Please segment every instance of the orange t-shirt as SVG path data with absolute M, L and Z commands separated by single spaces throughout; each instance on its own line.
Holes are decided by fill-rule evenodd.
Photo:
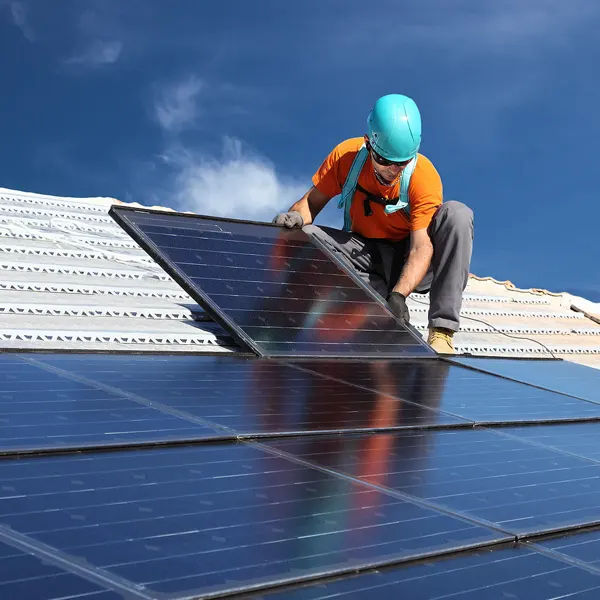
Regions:
M 364 216 L 364 194 L 357 190 L 351 205 L 350 214 L 352 225 L 352 231 L 367 238 L 401 240 L 409 236 L 410 232 L 428 227 L 436 210 L 442 203 L 443 192 L 441 178 L 430 160 L 420 153 L 411 178 L 408 193 L 409 198 L 410 218 L 401 210 L 386 216 L 383 205 L 371 201 L 372 216 Z M 312 178 L 314 186 L 327 197 L 332 198 L 340 194 L 356 155 L 364 143 L 364 138 L 360 137 L 346 140 L 335 147 Z M 389 199 L 397 199 L 399 194 L 399 181 L 393 186 L 382 186 L 376 178 L 370 156 L 369 155 L 358 178 L 358 185 L 373 195 Z

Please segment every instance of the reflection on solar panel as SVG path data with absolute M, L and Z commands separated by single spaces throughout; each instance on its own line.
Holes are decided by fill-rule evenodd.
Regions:
M 112 206 L 110 214 L 179 284 L 241 343 L 261 356 L 435 356 L 419 336 L 398 323 L 383 300 L 355 276 L 344 271 L 326 252 L 315 245 L 305 232 L 268 225 L 169 213 L 162 213 Z
M 269 441 L 269 446 L 320 466 L 342 472 L 367 482 L 406 494 L 409 498 L 418 499 L 497 527 L 516 536 L 545 533 L 586 524 L 600 523 L 600 464 L 582 458 L 566 455 L 548 448 L 537 447 L 489 430 L 465 430 L 449 431 L 430 430 L 419 432 L 383 433 L 370 436 L 350 435 L 332 438 Z
M 414 375 L 422 386 L 414 396 L 407 394 L 399 401 L 387 395 L 368 391 L 277 362 L 227 356 L 126 357 L 101 355 L 96 356 L 65 355 L 57 357 L 38 356 L 36 362 L 83 379 L 98 387 L 110 387 L 116 395 L 145 401 L 156 409 L 173 410 L 182 417 L 201 418 L 206 425 L 240 436 L 278 435 L 366 429 L 425 427 L 459 425 L 471 425 L 469 421 L 436 410 L 435 392 L 437 388 L 435 381 L 428 388 L 430 369 Z M 434 365 L 437 361 L 422 361 L 423 368 L 430 363 Z M 428 395 L 432 397 L 431 406 L 427 404 Z
M 0 521 L 12 530 L 81 560 L 108 574 L 140 585 L 151 594 L 166 594 L 171 597 L 224 593 L 272 584 L 430 555 L 456 548 L 479 547 L 511 536 L 406 501 L 284 459 L 244 444 L 229 444 L 78 456 L 20 460 L 18 464 L 0 462 L 0 481 L 14 490 L 12 497 L 0 500 Z
M 555 600 L 562 598 L 581 600 L 597 598 L 600 593 L 600 576 L 588 571 L 540 554 L 529 549 L 509 547 L 492 552 L 488 551 L 460 555 L 437 561 L 399 567 L 390 567 L 353 577 L 340 578 L 261 596 L 266 600 L 296 600 L 390 598 L 413 600 L 511 600 Z
M 452 361 L 512 379 L 558 392 L 600 403 L 600 370 L 566 361 L 548 360 L 515 360 L 456 357 Z
M 480 424 L 563 421 L 600 418 L 600 405 L 476 371 L 443 361 L 410 360 L 406 359 L 401 361 L 315 361 L 308 360 L 294 363 L 313 372 L 335 377 L 339 380 L 359 386 L 366 389 L 400 398 L 409 398 L 412 402 L 449 413 Z
M 319 359 L 288 361 L 245 356 L 165 355 L 0 354 L 0 597 L 51 600 L 181 599 L 245 594 L 245 598 L 405 597 L 415 599 L 503 600 L 517 598 L 596 600 L 600 589 L 596 547 L 600 532 L 571 533 L 600 523 L 599 404 L 523 384 L 433 358 L 366 361 Z

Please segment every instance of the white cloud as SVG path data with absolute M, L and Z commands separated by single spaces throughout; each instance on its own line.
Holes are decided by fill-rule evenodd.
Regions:
M 163 129 L 169 132 L 180 132 L 184 127 L 193 125 L 199 115 L 198 98 L 203 86 L 203 81 L 192 75 L 183 80 L 165 85 L 157 91 L 154 101 L 154 117 Z
M 35 35 L 28 19 L 28 7 L 25 2 L 17 0 L 0 0 L 0 10 L 4 5 L 9 11 L 13 24 L 19 28 L 25 38 L 29 41 L 35 41 Z
M 92 40 L 83 51 L 64 61 L 68 64 L 77 64 L 90 67 L 96 67 L 116 63 L 120 56 L 123 48 L 123 43 L 118 40 L 103 41 L 99 40 Z
M 180 146 L 173 147 L 161 157 L 172 172 L 171 188 L 166 195 L 170 197 L 169 206 L 178 210 L 223 217 L 263 220 L 270 221 L 276 213 L 287 209 L 306 192 L 308 185 L 299 181 L 280 177 L 271 163 L 266 159 L 246 149 L 238 139 L 225 138 L 222 155 L 220 159 L 204 154 L 193 152 Z M 165 203 L 164 196 L 161 203 Z

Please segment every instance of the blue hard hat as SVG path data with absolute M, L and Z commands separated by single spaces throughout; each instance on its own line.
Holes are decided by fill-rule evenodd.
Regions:
M 368 129 L 367 133 L 371 145 L 378 154 L 391 161 L 400 162 L 409 160 L 416 156 L 421 142 L 421 118 L 419 110 L 415 102 L 407 96 L 398 94 L 391 94 L 382 97 L 377 100 L 367 119 Z

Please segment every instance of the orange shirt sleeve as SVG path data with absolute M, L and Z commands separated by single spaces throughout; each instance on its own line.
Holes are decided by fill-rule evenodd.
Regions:
M 341 193 L 344 184 L 357 153 L 363 143 L 363 138 L 352 138 L 337 145 L 326 158 L 318 170 L 313 176 L 312 181 L 314 186 L 322 193 L 330 199 Z
M 410 223 L 411 230 L 416 230 L 423 229 L 428 227 L 438 207 L 442 204 L 443 196 L 443 188 L 440 176 L 431 161 L 422 155 L 419 155 L 418 160 L 409 185 L 410 209 L 411 216 Z

